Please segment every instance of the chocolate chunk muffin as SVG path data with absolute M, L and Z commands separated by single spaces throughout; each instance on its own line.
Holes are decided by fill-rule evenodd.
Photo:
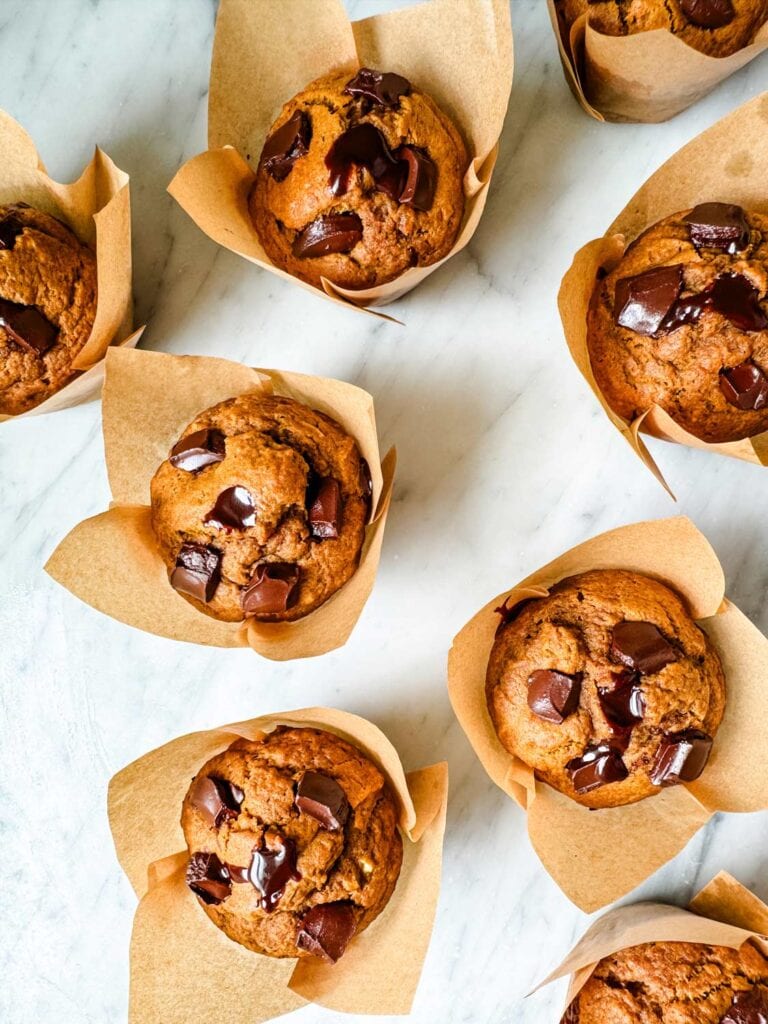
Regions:
M 396 804 L 379 769 L 354 747 L 333 734 L 316 729 L 279 727 L 258 741 L 238 740 L 203 766 L 193 780 L 183 804 L 181 822 L 189 852 L 187 883 L 210 918 L 228 937 L 255 952 L 277 957 L 316 956 L 333 963 L 339 959 L 354 936 L 363 931 L 384 909 L 396 885 L 403 859 Z
M 615 36 L 635 34 L 657 29 L 664 29 L 671 32 L 691 47 L 714 57 L 728 56 L 750 44 L 757 32 L 768 18 L 768 0 L 555 0 L 561 26 L 567 35 L 573 22 L 583 14 L 587 14 L 590 26 L 604 34 Z
M 371 488 L 368 468 L 355 442 L 334 419 L 287 397 L 247 394 L 221 403 L 203 412 L 190 423 L 151 481 L 152 525 L 173 586 L 179 594 L 210 616 L 230 622 L 252 617 L 267 622 L 296 620 L 319 607 L 353 575 L 359 560 L 370 509 Z
M 35 407 L 70 381 L 76 374 L 71 364 L 89 338 L 96 314 L 97 276 L 95 255 L 62 222 L 23 203 L 0 206 L 0 414 L 17 415 Z
M 496 733 L 506 749 L 534 769 L 537 777 L 586 807 L 601 808 L 630 804 L 659 792 L 662 787 L 696 780 L 705 767 L 724 712 L 726 688 L 722 665 L 707 637 L 691 618 L 681 598 L 667 586 L 641 574 L 620 570 L 594 570 L 561 580 L 546 597 L 499 609 L 502 619 L 489 660 L 486 681 L 487 704 Z
M 564 1016 L 561 1024 L 657 1024 L 661 1021 L 677 1024 L 764 1024 L 768 1019 L 768 962 L 752 943 L 747 943 L 738 951 L 725 947 L 679 942 L 657 942 L 624 949 L 601 961 Z
M 391 281 L 411 267 L 434 264 L 448 254 L 457 236 L 464 211 L 463 179 L 469 160 L 459 131 L 432 99 L 399 74 L 362 68 L 356 74 L 336 73 L 316 80 L 284 106 L 264 145 L 250 199 L 251 216 L 266 253 L 276 266 L 318 287 L 322 277 L 349 289 L 365 288 Z
M 632 242 L 619 264 L 596 284 L 588 314 L 588 347 L 595 380 L 608 403 L 619 415 L 630 421 L 656 403 L 679 425 L 704 442 L 721 443 L 752 436 L 768 428 L 768 218 L 727 203 L 706 203 L 661 220 Z

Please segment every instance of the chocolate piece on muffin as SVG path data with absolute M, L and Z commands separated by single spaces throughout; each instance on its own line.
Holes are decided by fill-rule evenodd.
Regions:
M 17 415 L 35 407 L 74 378 L 72 363 L 89 338 L 96 314 L 97 280 L 95 255 L 62 222 L 23 203 L 0 206 L 0 414 Z
M 193 780 L 183 804 L 181 822 L 190 855 L 186 881 L 211 920 L 233 940 L 253 951 L 276 957 L 316 956 L 333 963 L 342 956 L 349 942 L 381 913 L 393 893 L 402 863 L 402 842 L 398 829 L 396 804 L 379 769 L 354 747 L 333 734 L 316 729 L 280 727 L 257 741 L 240 739 L 204 765 Z
M 352 576 L 358 565 L 370 508 L 367 468 L 354 439 L 332 418 L 290 398 L 248 394 L 212 406 L 189 424 L 151 481 L 152 524 L 173 587 L 186 599 L 214 618 L 235 622 L 250 616 L 265 622 L 296 620 L 319 607 Z
M 537 777 L 586 807 L 599 808 L 629 804 L 659 792 L 663 787 L 696 780 L 704 769 L 725 708 L 725 680 L 720 660 L 703 631 L 696 625 L 679 596 L 667 586 L 641 574 L 620 570 L 594 570 L 559 581 L 545 598 L 529 600 L 504 614 L 489 659 L 486 681 L 487 705 L 496 733 L 506 749 L 534 769 Z
M 561 1024 L 656 1024 L 661 1020 L 678 1024 L 766 1024 L 768 1020 L 768 961 L 752 943 L 747 943 L 739 949 L 682 942 L 656 942 L 624 949 L 600 961 L 594 972 L 569 1007 Z
M 768 218 L 732 204 L 708 202 L 661 220 L 636 238 L 616 267 L 596 283 L 589 310 L 587 341 L 592 369 L 601 392 L 612 409 L 629 422 L 656 403 L 679 425 L 704 442 L 720 443 L 743 439 L 768 429 Z
M 269 259 L 278 267 L 318 287 L 322 276 L 341 286 L 358 290 L 391 281 L 413 266 L 428 266 L 447 256 L 457 236 L 464 211 L 463 179 L 469 161 L 459 130 L 435 102 L 401 75 L 364 68 L 355 73 L 336 73 L 316 80 L 284 106 L 263 148 L 249 205 L 254 225 Z

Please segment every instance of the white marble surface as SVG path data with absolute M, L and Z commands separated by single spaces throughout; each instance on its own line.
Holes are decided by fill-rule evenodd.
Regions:
M 135 900 L 114 859 L 105 813 L 106 781 L 126 762 L 178 734 L 274 710 L 325 702 L 368 716 L 388 732 L 409 768 L 447 757 L 452 783 L 442 895 L 434 935 L 412 1017 L 418 1024 L 537 1024 L 558 1019 L 559 987 L 523 1001 L 524 994 L 569 947 L 588 919 L 566 900 L 541 868 L 527 840 L 523 815 L 487 780 L 451 714 L 445 690 L 445 656 L 454 633 L 485 600 L 572 544 L 620 523 L 682 511 L 690 515 L 715 544 L 725 567 L 730 595 L 764 629 L 768 628 L 765 507 L 767 471 L 672 446 L 653 445 L 680 497 L 675 507 L 608 424 L 567 356 L 555 308 L 556 288 L 576 246 L 601 232 L 651 170 L 702 129 L 768 85 L 768 57 L 761 58 L 671 125 L 602 127 L 582 115 L 564 84 L 543 0 L 513 0 L 518 65 L 500 159 L 484 219 L 470 247 L 392 309 L 408 326 L 389 325 L 333 306 L 215 247 L 175 206 L 163 189 L 181 162 L 204 147 L 207 82 L 215 6 L 211 0 L 5 0 L 0 7 L 0 104 L 27 126 L 53 175 L 68 180 L 80 170 L 98 141 L 133 178 L 137 318 L 148 321 L 146 346 L 179 353 L 203 353 L 345 378 L 374 393 L 383 443 L 399 445 L 400 468 L 377 587 L 347 648 L 325 658 L 278 666 L 248 652 L 208 650 L 144 635 L 99 615 L 53 584 L 40 569 L 57 541 L 75 522 L 106 507 L 99 404 L 3 427 L 0 439 L 0 526 L 5 543 L 0 574 L 0 672 L 3 718 L 0 782 L 0 978 L 0 1019 L 6 1024 L 117 1024 L 126 1020 L 128 943 Z M 718 817 L 638 894 L 682 901 L 722 866 L 767 897 L 768 815 Z M 336 1020 L 337 1015 L 309 1006 L 294 1018 L 306 1024 Z M 354 17 L 382 10 L 390 3 L 349 2 Z

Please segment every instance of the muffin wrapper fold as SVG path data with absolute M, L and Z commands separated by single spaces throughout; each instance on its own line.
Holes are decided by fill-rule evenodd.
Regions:
M 410 1010 L 432 931 L 439 891 L 449 772 L 444 762 L 406 774 L 395 749 L 375 725 L 357 716 L 330 708 L 312 708 L 272 715 L 181 737 L 139 758 L 112 778 L 109 788 L 109 819 L 118 858 L 140 901 L 134 918 L 130 962 L 130 1024 L 185 1024 L 194 1019 L 213 1024 L 234 1024 L 243 1020 L 243 1007 L 249 1024 L 268 1020 L 311 1002 L 339 1011 L 363 1014 L 407 1014 Z M 228 938 L 207 917 L 185 884 L 186 846 L 180 823 L 182 802 L 192 777 L 206 761 L 240 738 L 255 739 L 280 725 L 320 728 L 335 734 L 356 746 L 382 770 L 397 801 L 404 842 L 402 870 L 392 898 L 377 919 L 351 943 L 341 960 L 333 966 L 314 958 L 278 959 L 253 953 Z
M 105 355 L 109 345 L 136 346 L 142 331 L 132 332 L 132 275 L 129 179 L 99 147 L 77 181 L 69 185 L 60 184 L 49 177 L 31 138 L 11 116 L 0 110 L 0 150 L 4 154 L 0 169 L 0 204 L 24 202 L 64 221 L 78 238 L 96 253 L 98 295 L 96 316 L 90 336 L 72 364 L 80 375 L 37 406 L 18 416 L 0 414 L 0 421 L 47 413 L 82 404 L 97 396 L 103 384 Z
M 629 525 L 598 536 L 575 547 L 490 602 L 455 637 L 448 662 L 449 695 L 458 720 L 490 778 L 526 811 L 529 837 L 546 870 L 575 905 L 590 913 L 625 895 L 674 856 L 717 811 L 746 812 L 768 808 L 768 752 L 762 726 L 768 683 L 768 641 L 724 595 L 724 576 L 716 555 L 705 538 L 687 518 L 680 517 Z M 658 794 L 628 806 L 592 811 L 537 779 L 532 768 L 505 750 L 497 736 L 487 709 L 485 687 L 487 664 L 501 617 L 494 611 L 506 603 L 507 608 L 528 597 L 544 597 L 558 580 L 587 570 L 617 568 L 643 573 L 671 586 L 682 596 L 692 617 L 710 638 L 722 661 L 727 685 L 727 707 L 706 770 L 697 782 L 663 789 Z
M 109 510 L 79 523 L 58 546 L 45 567 L 49 574 L 82 600 L 114 618 L 145 631 L 173 639 L 221 647 L 249 647 L 273 661 L 320 655 L 343 645 L 348 638 L 374 585 L 391 493 L 396 459 L 394 447 L 380 463 L 372 397 L 366 391 L 341 381 L 272 370 L 259 370 L 223 359 L 169 355 L 154 352 L 117 350 L 109 351 L 103 401 L 103 426 L 107 469 L 113 498 Z M 261 623 L 251 619 L 238 623 L 220 621 L 201 612 L 172 589 L 151 525 L 149 481 L 183 430 L 196 415 L 214 404 L 249 392 L 274 393 L 293 398 L 335 418 L 356 441 L 371 470 L 373 517 L 366 529 L 359 565 L 350 580 L 318 609 L 295 622 Z
M 630 201 L 602 238 L 589 242 L 578 251 L 560 286 L 558 304 L 567 344 L 574 361 L 609 418 L 651 472 L 670 491 L 662 474 L 639 434 L 643 434 L 768 466 L 768 430 L 739 441 L 716 444 L 704 442 L 675 423 L 661 407 L 653 405 L 631 422 L 614 412 L 598 387 L 591 366 L 587 342 L 587 314 L 600 267 L 609 272 L 619 263 L 629 243 L 659 220 L 703 202 L 719 201 L 738 204 L 750 211 L 768 214 L 768 130 L 768 91 L 745 104 L 684 146 L 654 173 Z
M 361 65 L 401 72 L 427 93 L 455 120 L 464 137 L 471 160 L 464 181 L 466 209 L 458 237 L 449 255 L 435 265 L 410 269 L 393 281 L 370 289 L 348 290 L 323 279 L 323 293 L 333 300 L 358 307 L 381 305 L 406 293 L 469 242 L 483 213 L 512 83 L 513 59 L 511 26 L 508 0 L 430 0 L 417 6 L 351 23 L 341 0 L 284 0 L 278 5 L 265 0 L 221 0 L 217 19 L 210 79 L 208 150 L 187 162 L 172 180 L 168 191 L 212 240 L 262 267 L 316 293 L 318 289 L 273 266 L 262 246 L 248 212 L 248 198 L 266 135 L 283 105 L 317 77 L 348 67 L 351 75 Z
M 588 25 L 588 14 L 582 15 L 572 25 L 568 38 L 563 38 L 555 9 L 554 0 L 547 1 L 566 79 L 577 100 L 587 114 L 599 121 L 655 123 L 668 120 L 697 102 L 720 83 L 760 55 L 768 46 L 768 23 L 763 24 L 749 45 L 728 56 L 714 57 L 697 50 L 665 28 L 623 36 L 611 36 L 600 32 Z
M 542 982 L 539 988 L 567 975 L 571 975 L 564 1013 L 592 975 L 600 960 L 623 949 L 654 942 L 683 942 L 722 946 L 738 950 L 747 942 L 752 942 L 768 958 L 768 907 L 727 872 L 721 872 L 695 896 L 687 910 L 661 903 L 641 903 L 612 909 L 595 921 L 560 966 Z

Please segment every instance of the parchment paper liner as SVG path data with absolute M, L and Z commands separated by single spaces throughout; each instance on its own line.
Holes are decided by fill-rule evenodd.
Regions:
M 51 412 L 81 404 L 94 398 L 100 392 L 104 373 L 103 358 L 109 345 L 115 343 L 128 347 L 135 347 L 142 330 L 132 333 L 132 281 L 129 179 L 98 146 L 92 159 L 76 182 L 70 185 L 60 184 L 49 177 L 31 138 L 11 116 L 0 109 L 0 152 L 4 153 L 0 167 L 0 205 L 22 201 L 64 220 L 77 236 L 96 251 L 98 295 L 97 311 L 90 337 L 72 364 L 82 374 L 34 408 L 16 417 L 0 413 L 0 421 Z
M 49 574 L 82 600 L 114 618 L 148 632 L 178 640 L 223 647 L 250 646 L 260 654 L 274 660 L 316 656 L 345 644 L 371 591 L 376 574 L 391 493 L 396 459 L 394 447 L 380 464 L 372 396 L 366 392 L 342 381 L 272 370 L 258 370 L 224 359 L 170 355 L 156 352 L 112 350 L 108 354 L 103 403 L 103 425 L 107 469 L 113 497 L 109 510 L 78 524 L 58 546 L 45 567 Z M 177 594 L 170 585 L 150 523 L 149 486 L 152 476 L 185 426 L 203 409 L 231 397 L 258 390 L 290 396 L 334 417 L 355 439 L 372 472 L 374 517 L 367 529 L 360 562 L 353 577 L 316 611 L 292 623 L 228 623 L 206 616 Z
M 455 637 L 448 662 L 449 695 L 457 718 L 490 778 L 526 811 L 529 837 L 546 870 L 571 900 L 584 911 L 592 912 L 623 896 L 678 853 L 716 811 L 753 811 L 768 808 L 768 751 L 762 727 L 768 672 L 768 641 L 724 595 L 724 575 L 710 544 L 687 518 L 679 517 L 630 525 L 602 534 L 568 551 L 486 605 Z M 705 772 L 696 783 L 663 789 L 659 794 L 629 806 L 591 811 L 535 778 L 531 768 L 505 750 L 496 736 L 486 707 L 485 680 L 488 659 L 500 619 L 494 610 L 507 601 L 509 607 L 527 597 L 546 596 L 549 587 L 564 577 L 595 568 L 621 568 L 641 572 L 671 585 L 686 601 L 690 612 L 714 643 L 723 664 L 728 690 L 726 711 Z M 748 763 L 740 757 L 743 750 L 751 751 Z
M 131 941 L 130 1024 L 187 1024 L 193 1018 L 211 1024 L 264 1021 L 312 1001 L 333 1009 L 362 1014 L 404 1014 L 409 1012 L 432 931 L 439 889 L 448 782 L 446 762 L 405 774 L 395 748 L 375 725 L 357 716 L 329 708 L 312 708 L 271 715 L 177 738 L 134 762 L 111 779 L 109 790 L 109 818 L 118 858 L 139 899 Z M 388 779 L 400 807 L 399 823 L 405 839 L 403 867 L 394 895 L 380 917 L 353 942 L 336 966 L 313 959 L 280 960 L 254 954 L 227 938 L 204 914 L 184 883 L 186 848 L 179 821 L 183 799 L 191 778 L 203 763 L 241 737 L 256 738 L 280 724 L 319 727 L 347 739 L 378 765 Z
M 459 235 L 449 255 L 431 266 L 412 268 L 392 282 L 369 289 L 348 290 L 323 279 L 323 291 L 330 299 L 360 307 L 389 303 L 411 289 L 470 241 L 484 208 L 512 83 L 513 59 L 510 16 L 508 0 L 434 0 L 410 8 L 350 23 L 342 0 L 283 0 L 278 6 L 265 0 L 221 0 L 216 26 L 210 82 L 208 150 L 185 163 L 167 189 L 202 230 L 217 243 L 268 270 L 316 293 L 318 289 L 275 267 L 265 253 L 248 213 L 248 198 L 266 134 L 284 103 L 316 78 L 334 70 L 365 65 L 398 71 L 408 76 L 457 122 L 467 145 L 471 160 L 465 179 L 466 211 Z
M 667 120 L 694 104 L 724 80 L 760 55 L 768 45 L 768 22 L 759 29 L 751 44 L 727 57 L 713 57 L 696 50 L 665 28 L 624 36 L 612 36 L 601 33 L 588 24 L 588 14 L 583 15 L 572 24 L 568 39 L 563 39 L 553 0 L 547 1 L 565 75 L 572 92 L 586 113 L 599 121 L 656 123 Z
M 600 960 L 623 949 L 652 942 L 684 942 L 723 946 L 738 950 L 746 942 L 752 942 L 768 957 L 768 907 L 727 872 L 721 872 L 695 896 L 687 910 L 661 903 L 641 903 L 612 909 L 595 921 L 560 966 L 539 985 L 536 990 L 566 975 L 571 975 L 564 1012 L 592 975 Z
M 763 93 L 715 124 L 676 153 L 651 176 L 615 220 L 604 237 L 588 243 L 578 251 L 560 286 L 558 304 L 566 340 L 574 361 L 609 418 L 644 463 L 669 492 L 666 481 L 640 436 L 640 432 L 662 439 L 768 466 L 768 430 L 743 440 L 719 444 L 705 443 L 677 425 L 665 411 L 655 404 L 630 423 L 614 412 L 600 391 L 591 368 L 587 344 L 587 313 L 599 267 L 611 271 L 623 256 L 626 246 L 647 228 L 667 216 L 706 201 L 726 201 L 759 213 L 768 214 L 768 132 L 768 93 Z

